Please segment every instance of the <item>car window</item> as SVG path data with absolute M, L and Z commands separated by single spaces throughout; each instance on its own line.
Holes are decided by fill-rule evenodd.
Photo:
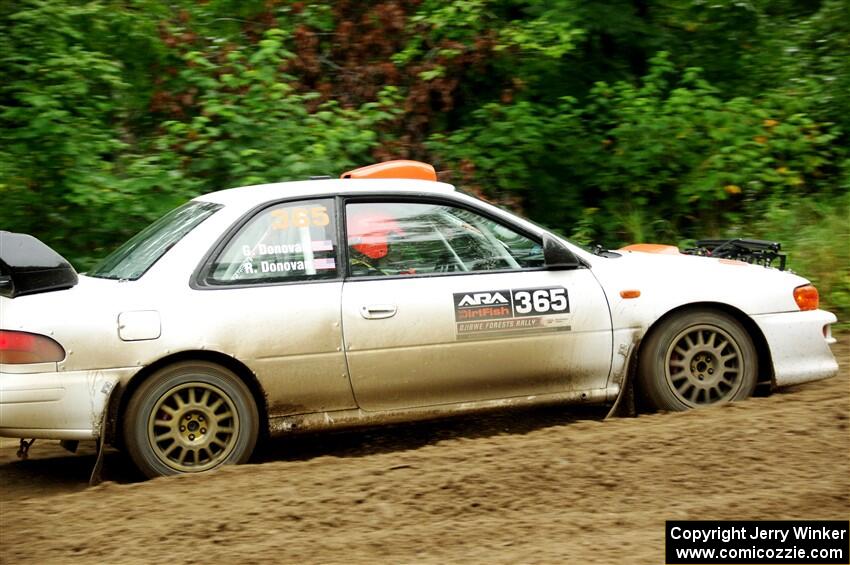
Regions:
M 524 269 L 544 267 L 542 247 L 540 243 L 490 219 L 465 209 L 438 204 L 399 202 L 381 203 L 353 203 L 346 206 L 346 218 L 350 268 L 353 276 L 386 276 Z
M 336 231 L 333 199 L 321 199 L 286 203 L 264 209 L 242 227 L 226 246 L 214 262 L 207 280 L 212 284 L 236 284 L 331 279 L 336 276 Z
M 222 207 L 221 205 L 207 202 L 191 201 L 168 213 L 144 229 L 104 259 L 87 273 L 88 276 L 111 279 L 138 280 L 151 266 L 188 233 Z

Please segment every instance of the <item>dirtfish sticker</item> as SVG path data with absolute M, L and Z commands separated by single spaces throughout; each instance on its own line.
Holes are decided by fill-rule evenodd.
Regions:
M 457 339 L 464 339 L 484 337 L 499 337 L 531 332 L 568 331 L 572 328 L 569 324 L 570 305 L 567 290 L 563 287 L 539 287 L 539 288 L 480 291 L 453 294 Z

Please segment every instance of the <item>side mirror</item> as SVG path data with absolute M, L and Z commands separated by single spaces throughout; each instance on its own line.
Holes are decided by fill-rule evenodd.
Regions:
M 581 264 L 577 257 L 570 249 L 548 234 L 543 234 L 543 250 L 546 269 L 555 270 L 577 269 Z

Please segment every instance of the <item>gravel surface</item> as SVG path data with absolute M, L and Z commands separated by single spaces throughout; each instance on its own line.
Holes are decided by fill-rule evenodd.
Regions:
M 63 451 L 56 442 L 36 442 L 28 461 L 18 461 L 10 441 L 0 443 L 0 563 L 121 563 L 412 562 L 504 562 L 663 563 L 665 519 L 847 519 L 850 506 L 850 339 L 844 337 L 836 349 L 842 369 L 838 377 L 727 406 L 690 412 L 601 421 L 599 412 L 549 409 L 404 426 L 366 432 L 312 436 L 273 442 L 249 465 L 225 468 L 209 474 L 141 481 L 118 452 L 107 454 L 104 485 L 87 489 L 86 482 L 93 460 L 93 447 L 84 444 L 76 456 Z

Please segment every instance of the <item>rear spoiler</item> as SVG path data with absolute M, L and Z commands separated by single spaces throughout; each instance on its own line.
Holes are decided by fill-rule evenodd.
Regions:
M 9 298 L 30 294 L 66 289 L 75 286 L 78 281 L 77 273 L 67 260 L 35 237 L 29 235 L 5 231 L 0 231 L 0 295 Z
M 780 253 L 782 245 L 778 242 L 750 239 L 720 239 L 716 240 L 698 240 L 695 247 L 682 250 L 684 254 L 736 260 L 768 267 L 773 266 L 773 261 L 778 261 L 778 270 L 785 270 L 786 262 L 786 255 Z

